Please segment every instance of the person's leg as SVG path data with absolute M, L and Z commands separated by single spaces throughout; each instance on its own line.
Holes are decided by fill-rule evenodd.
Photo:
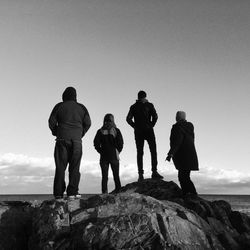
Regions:
M 108 193 L 108 174 L 109 166 L 109 162 L 102 160 L 100 160 L 100 164 L 102 173 L 102 193 Z
M 151 163 L 152 169 L 151 167 L 152 172 L 152 176 L 151 177 L 155 179 L 163 179 L 163 175 L 162 177 L 157 171 L 157 167 L 158 163 L 157 158 L 156 141 L 154 131 L 153 129 L 147 131 L 146 139 L 148 143 L 151 155 Z
M 53 188 L 53 195 L 56 197 L 62 197 L 66 187 L 65 182 L 65 171 L 67 167 L 68 161 L 68 153 L 66 144 L 64 140 L 58 140 L 56 143 L 54 153 L 55 165 L 56 165 L 54 181 Z
M 137 151 L 137 163 L 139 176 L 143 176 L 144 171 L 143 170 L 143 158 L 144 150 L 143 152 L 144 144 L 144 137 L 142 132 L 136 131 L 135 132 L 135 139 Z
M 185 195 L 189 193 L 194 194 L 196 195 L 197 193 L 194 185 L 190 178 L 190 175 L 191 171 L 189 170 L 179 170 L 178 173 L 178 177 L 183 194 Z
M 178 170 L 178 179 L 184 196 L 187 192 L 188 193 L 187 179 L 188 177 L 188 171 L 184 170 Z
M 190 177 L 191 173 L 191 171 L 189 172 L 188 187 L 189 193 L 197 195 L 197 192 L 195 187 Z
M 120 190 L 121 186 L 119 174 L 119 161 L 117 160 L 111 162 L 111 167 L 113 174 L 113 176 L 115 184 L 115 190 L 118 191 Z
M 152 170 L 151 168 L 152 172 L 158 171 L 157 170 L 157 163 L 158 165 L 157 158 L 156 142 L 155 137 L 154 130 L 152 129 L 153 130 L 148 130 L 147 132 L 146 139 L 148 143 L 151 155 L 151 162 Z
M 67 189 L 67 195 L 69 196 L 76 195 L 78 194 L 80 178 L 80 166 L 82 155 L 82 145 L 81 141 L 72 140 L 69 145 L 70 149 L 69 169 L 69 183 Z

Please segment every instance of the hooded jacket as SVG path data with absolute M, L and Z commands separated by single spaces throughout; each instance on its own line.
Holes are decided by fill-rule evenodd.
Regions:
M 56 104 L 51 113 L 48 121 L 50 130 L 51 130 L 53 135 L 57 137 L 57 139 L 74 140 L 80 140 L 85 134 L 91 126 L 91 122 L 90 117 L 88 111 L 84 105 L 77 102 L 76 97 L 76 91 L 73 87 L 69 87 L 64 90 L 62 97 L 63 102 Z
M 127 123 L 136 130 L 145 130 L 152 129 L 155 125 L 157 121 L 158 117 L 158 116 L 155 109 L 153 104 L 147 101 L 147 99 L 139 99 L 131 106 L 126 119 Z
M 114 118 L 112 114 L 106 114 L 104 118 L 103 126 L 98 130 L 94 139 L 94 146 L 98 153 L 100 153 L 100 160 L 103 161 L 110 161 L 119 160 L 119 153 L 122 151 L 123 147 L 123 139 L 122 135 L 120 131 L 116 126 L 114 122 Z
M 172 155 L 173 161 L 175 165 L 175 167 L 179 170 L 198 170 L 198 160 L 194 142 L 194 127 L 192 123 L 185 120 L 180 120 L 172 126 L 170 138 L 170 150 L 168 154 L 168 155 Z

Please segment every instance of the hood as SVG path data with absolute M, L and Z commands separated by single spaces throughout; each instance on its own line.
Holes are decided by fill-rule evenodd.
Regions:
M 73 87 L 67 87 L 63 93 L 62 97 L 63 101 L 76 101 L 76 94 L 77 96 L 76 92 L 76 89 Z
M 179 127 L 180 127 L 183 132 L 187 134 L 192 135 L 194 134 L 194 128 L 192 123 L 188 122 L 185 120 L 181 120 L 176 123 Z

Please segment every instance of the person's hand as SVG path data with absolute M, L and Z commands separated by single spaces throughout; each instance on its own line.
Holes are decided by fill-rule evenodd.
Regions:
M 168 155 L 166 158 L 166 160 L 170 162 L 171 158 L 171 155 Z

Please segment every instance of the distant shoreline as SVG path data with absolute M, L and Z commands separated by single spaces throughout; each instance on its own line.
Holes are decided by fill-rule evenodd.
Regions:
M 199 196 L 204 199 L 209 201 L 222 200 L 223 200 L 227 202 L 231 205 L 232 209 L 232 210 L 239 211 L 245 213 L 249 216 L 250 216 L 250 195 L 240 195 L 232 194 L 234 195 L 224 194 L 200 194 Z M 35 204 L 40 204 L 45 200 L 50 200 L 54 199 L 54 198 L 52 194 L 1 194 L 0 197 L 0 202 L 17 201 L 29 202 Z M 98 194 L 82 194 L 82 199 L 87 199 L 92 196 L 93 196 Z
M 31 201 L 40 200 L 38 201 L 49 200 L 54 199 L 54 196 L 51 194 L 1 194 L 0 197 L 0 202 L 3 201 Z M 82 198 L 85 199 L 97 194 L 82 194 Z M 66 196 L 65 197 L 66 199 Z

